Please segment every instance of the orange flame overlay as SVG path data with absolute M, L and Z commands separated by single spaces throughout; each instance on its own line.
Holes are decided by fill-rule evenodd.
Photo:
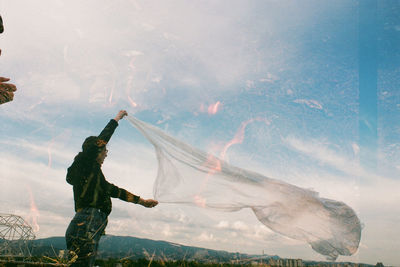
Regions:
M 235 144 L 239 144 L 243 143 L 245 134 L 245 130 L 248 124 L 252 123 L 256 121 L 264 122 L 268 125 L 270 125 L 270 122 L 263 118 L 256 117 L 258 118 L 253 118 L 246 121 L 242 123 L 240 127 L 236 133 L 233 139 L 230 140 L 224 147 L 220 155 L 220 158 L 224 160 L 226 155 L 227 150 L 233 145 Z
M 206 199 L 201 196 L 201 195 L 198 194 L 194 196 L 194 201 L 197 206 L 204 208 L 206 207 Z
M 52 145 L 49 145 L 47 150 L 48 154 L 48 167 L 51 168 L 52 162 L 51 146 Z
M 221 171 L 221 163 L 219 159 L 210 154 L 209 154 L 207 159 L 206 166 L 211 169 L 209 172 L 210 175 L 214 174 Z
M 215 102 L 217 103 L 211 104 L 207 107 L 202 103 L 200 106 L 200 112 L 204 113 L 208 113 L 210 115 L 214 115 L 220 110 L 221 106 L 222 105 L 220 101 Z
M 194 203 L 198 206 L 204 208 L 206 207 L 206 200 L 205 198 L 201 196 L 201 192 L 204 191 L 204 190 L 207 185 L 209 178 L 216 173 L 220 172 L 222 169 L 220 160 L 211 154 L 208 154 L 208 156 L 207 160 L 204 164 L 203 166 L 209 168 L 211 168 L 210 169 L 206 176 L 201 185 L 198 193 L 194 197 Z
M 108 98 L 109 104 L 112 104 L 113 95 L 114 91 L 114 87 L 112 87 L 110 93 L 109 100 Z
M 137 103 L 133 101 L 131 97 L 128 95 L 128 99 L 130 103 L 132 106 L 133 107 L 137 107 Z
M 207 110 L 209 115 L 215 115 L 218 111 L 220 104 L 221 104 L 220 101 L 217 101 L 216 103 L 209 105 L 208 110 Z
M 51 168 L 52 164 L 52 146 L 53 148 L 55 138 L 52 138 L 49 143 L 48 148 L 47 146 L 48 160 L 48 167 Z
M 68 130 L 64 130 L 63 132 L 56 136 L 52 138 L 51 139 L 48 143 L 47 149 L 48 159 L 48 167 L 51 168 L 52 164 L 53 153 L 52 152 L 55 146 L 57 147 L 57 141 L 58 141 L 65 144 L 70 137 L 70 131 Z M 56 150 L 57 152 L 57 149 Z
M 217 158 L 210 154 L 209 155 L 204 165 L 210 169 L 201 186 L 198 194 L 195 195 L 194 200 L 195 204 L 201 207 L 206 207 L 206 199 L 201 196 L 201 192 L 204 190 L 208 183 L 209 178 L 216 173 L 220 172 L 222 169 L 221 161 Z M 224 160 L 228 149 L 235 144 L 239 144 L 243 143 L 245 135 L 245 130 L 248 124 L 252 123 L 256 121 L 265 122 L 268 126 L 270 123 L 267 119 L 256 117 L 258 118 L 253 118 L 241 123 L 241 125 L 237 131 L 235 135 L 224 147 L 220 154 L 220 159 Z
M 38 232 L 40 228 L 37 221 L 38 221 L 38 217 L 40 216 L 39 211 L 34 200 L 33 194 L 30 188 L 28 186 L 28 189 L 30 197 L 30 216 L 32 223 L 33 230 L 34 232 Z
M 128 67 L 129 65 L 129 69 L 131 69 L 131 75 L 129 75 L 127 83 L 127 88 L 126 92 L 127 92 L 128 99 L 132 107 L 137 107 L 137 103 L 130 97 L 130 93 L 133 81 L 134 71 L 135 73 L 135 67 L 134 62 L 135 58 L 133 57 L 130 61 Z
M 129 64 L 129 68 L 132 68 L 130 69 L 135 70 L 134 60 L 135 58 L 134 57 L 130 60 Z

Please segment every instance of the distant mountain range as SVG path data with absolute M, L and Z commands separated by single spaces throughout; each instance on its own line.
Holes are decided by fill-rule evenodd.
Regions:
M 263 257 L 270 258 L 271 256 L 252 255 L 240 253 L 234 253 L 218 250 L 214 250 L 196 247 L 186 246 L 174 243 L 126 236 L 114 236 L 106 235 L 101 238 L 98 254 L 98 258 L 128 258 L 133 260 L 143 258 L 171 261 L 174 260 L 195 260 L 199 262 L 221 262 L 244 261 Z M 65 237 L 51 237 L 48 238 L 31 241 L 30 246 L 33 256 L 59 256 L 61 250 L 66 250 Z M 279 258 L 277 255 L 272 258 Z
M 262 255 L 255 255 L 240 253 L 235 253 L 219 250 L 215 250 L 197 247 L 186 246 L 170 242 L 146 239 L 127 236 L 118 236 L 106 235 L 101 238 L 98 254 L 98 258 L 108 259 L 109 258 L 120 259 L 125 258 L 133 260 L 141 259 L 145 258 L 149 260 L 151 259 L 159 261 L 175 261 L 179 260 L 194 261 L 204 263 L 221 263 L 225 262 L 230 263 L 243 263 L 255 261 L 259 262 L 261 261 L 266 262 L 271 259 L 284 261 L 284 266 L 295 266 L 288 264 L 294 259 L 282 259 L 278 256 Z M 51 238 L 38 239 L 29 242 L 28 246 L 33 256 L 42 257 L 42 256 L 57 257 L 65 253 L 66 245 L 64 237 L 49 237 Z M 346 266 L 373 267 L 373 265 L 360 263 L 356 264 L 348 262 L 342 262 L 306 261 L 302 261 L 302 266 L 331 266 L 335 263 L 335 266 Z M 0 248 L 4 241 L 0 239 Z

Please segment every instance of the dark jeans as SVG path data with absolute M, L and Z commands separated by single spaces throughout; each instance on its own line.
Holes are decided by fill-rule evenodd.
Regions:
M 103 233 L 108 221 L 107 220 L 107 215 L 98 209 L 92 208 L 85 208 L 81 211 L 76 213 L 69 225 L 67 229 L 65 237 L 66 237 L 67 248 L 69 251 L 68 255 L 70 262 L 72 262 L 71 266 L 93 266 L 100 238 Z

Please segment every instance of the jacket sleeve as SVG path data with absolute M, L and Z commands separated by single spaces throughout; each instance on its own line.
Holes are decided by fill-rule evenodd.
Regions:
M 113 184 L 107 182 L 107 185 L 109 189 L 110 195 L 110 196 L 114 198 L 118 198 L 124 201 L 128 201 L 128 196 L 131 195 L 133 196 L 133 200 L 135 204 L 136 203 L 138 202 L 140 197 L 131 193 L 124 189 L 118 187 Z
M 109 141 L 111 137 L 118 125 L 118 122 L 116 120 L 112 119 L 109 122 L 101 132 L 98 137 L 99 138 L 107 142 Z

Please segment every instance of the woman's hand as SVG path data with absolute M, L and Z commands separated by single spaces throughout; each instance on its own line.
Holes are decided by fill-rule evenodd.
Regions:
M 151 199 L 145 199 L 147 200 L 140 198 L 137 204 L 139 204 L 145 207 L 150 208 L 154 207 L 154 206 L 158 205 L 158 201 Z
M 6 103 L 12 101 L 14 96 L 14 93 L 17 89 L 15 85 L 10 83 L 6 83 L 9 81 L 9 78 L 0 77 L 0 104 Z
M 114 119 L 114 120 L 118 122 L 119 120 L 128 115 L 128 113 L 124 110 L 120 110 Z

